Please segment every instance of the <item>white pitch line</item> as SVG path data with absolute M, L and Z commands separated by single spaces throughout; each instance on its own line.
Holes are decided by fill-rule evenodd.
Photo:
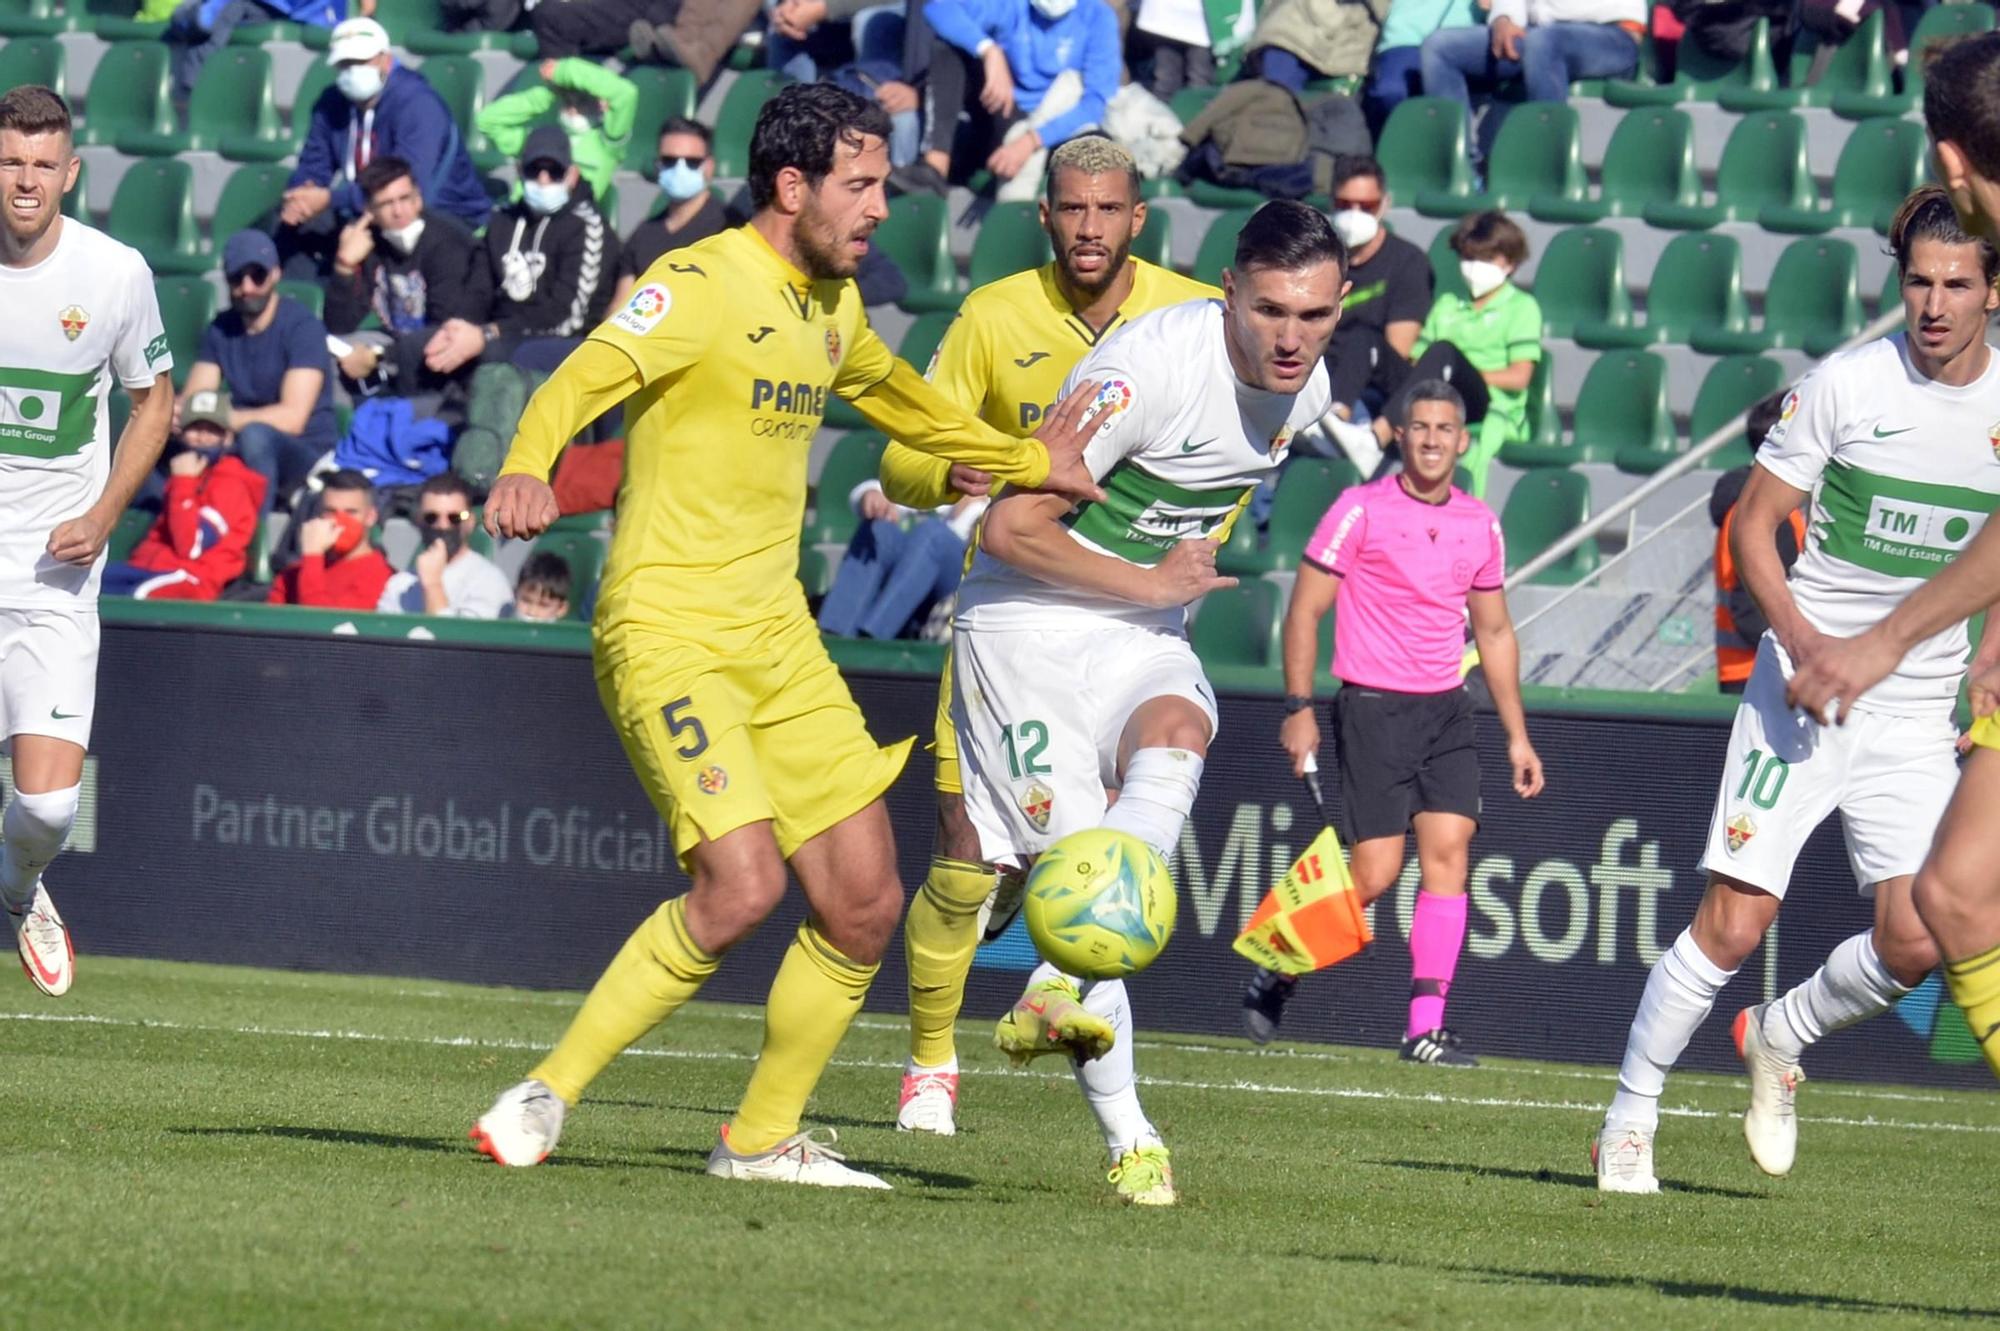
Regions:
M 408 1036 L 341 1029 L 300 1029 L 257 1026 L 228 1026 L 108 1017 L 90 1014 L 16 1012 L 0 1014 L 0 1021 L 72 1024 L 265 1038 L 410 1044 L 434 1047 L 540 1052 L 547 1048 L 545 1043 L 469 1036 Z M 1599 1111 L 1601 1103 L 1490 1097 L 1456 1096 L 1435 1092 L 1404 1092 L 1354 1087 L 1307 1087 L 1239 1080 L 1217 1082 L 1141 1076 L 1140 1082 L 1149 1087 L 1190 1091 L 1280 1095 L 1444 1106 L 1570 1112 Z M 1849 1127 L 1953 1133 L 2000 1134 L 2000 1125 L 1814 1115 L 1812 1123 Z M 688 1061 L 752 1063 L 755 1057 L 747 1053 L 637 1047 L 625 1051 L 630 1055 Z M 835 1058 L 828 1066 L 846 1069 L 900 1071 L 904 1065 L 898 1061 Z M 1662 1106 L 1663 1115 L 1695 1119 L 1734 1118 L 1733 1112 Z M 962 1075 L 1002 1077 L 1042 1077 L 1033 1070 L 966 1068 Z

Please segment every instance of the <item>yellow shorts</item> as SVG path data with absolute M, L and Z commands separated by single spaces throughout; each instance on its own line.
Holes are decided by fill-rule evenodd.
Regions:
M 597 679 L 601 701 L 617 730 L 633 768 L 671 834 L 684 867 L 693 846 L 755 822 L 770 821 L 781 853 L 789 858 L 798 847 L 876 800 L 893 784 L 907 759 L 912 740 L 879 747 L 825 649 L 813 620 L 800 615 L 724 654 L 710 645 L 664 635 L 623 635 L 614 650 L 598 650 Z
M 1991 749 L 2000 750 L 2000 711 L 1976 719 L 1968 732 L 1973 744 Z
M 947 653 L 941 675 L 932 749 L 935 756 L 934 787 L 942 794 L 963 795 L 959 770 L 957 738 L 951 712 L 952 694 L 952 672 L 951 657 Z

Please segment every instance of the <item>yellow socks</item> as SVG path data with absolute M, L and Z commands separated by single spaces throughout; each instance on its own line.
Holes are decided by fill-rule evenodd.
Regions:
M 909 907 L 904 924 L 911 1032 L 911 1062 L 920 1067 L 936 1068 L 950 1064 L 955 1057 L 954 1024 L 962 1005 L 966 980 L 979 940 L 976 916 L 994 886 L 995 873 L 984 866 L 940 856 L 933 859 L 929 875 Z
M 667 901 L 631 935 L 597 982 L 559 1043 L 530 1075 L 544 1082 L 568 1104 L 575 1105 L 585 1087 L 613 1059 L 688 1001 L 717 967 L 720 960 L 698 949 L 686 927 L 684 897 Z
M 727 1129 L 729 1149 L 744 1155 L 762 1154 L 797 1132 L 804 1106 L 860 1006 L 880 965 L 861 965 L 841 954 L 808 921 L 801 925 L 779 968 L 766 1004 L 766 1028 L 761 1052 L 740 1108 Z
M 1946 964 L 1944 968 L 1947 984 L 1953 1000 L 1963 1011 L 1972 1033 L 1979 1044 L 1991 1069 L 2000 1076 L 2000 945 L 1972 957 Z

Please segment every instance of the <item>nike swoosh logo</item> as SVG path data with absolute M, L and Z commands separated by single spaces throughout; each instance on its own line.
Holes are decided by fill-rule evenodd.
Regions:
M 77 713 L 63 713 L 57 708 L 52 708 L 50 715 L 51 719 L 58 720 L 77 719 L 83 714 Z
M 1024 358 L 1014 360 L 1014 364 L 1019 368 L 1028 368 L 1047 357 L 1049 353 L 1042 351 L 1037 351 Z
M 747 335 L 748 341 L 754 344 L 759 343 L 776 330 L 770 326 L 760 326 L 758 331 Z
M 1216 442 L 1219 437 L 1212 437 L 1198 442 L 1188 441 L 1183 443 L 1180 451 L 1185 454 L 1197 451 L 1211 443 Z
M 1892 437 L 1909 432 L 1916 427 L 1906 427 L 1894 430 L 1884 430 L 1878 425 L 1873 432 L 1876 439 Z

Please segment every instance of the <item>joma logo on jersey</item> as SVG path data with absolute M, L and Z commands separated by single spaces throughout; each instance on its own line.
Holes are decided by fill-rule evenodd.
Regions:
M 1904 553 L 1917 557 L 1943 558 L 1963 548 L 1984 522 L 1985 515 L 1976 511 L 1948 506 L 1918 503 L 1877 495 L 1871 502 L 1863 539 L 1884 546 L 1904 547 Z
M 752 411 L 770 411 L 779 413 L 818 417 L 824 416 L 827 388 L 804 382 L 772 381 L 760 378 L 753 381 L 750 407 Z

